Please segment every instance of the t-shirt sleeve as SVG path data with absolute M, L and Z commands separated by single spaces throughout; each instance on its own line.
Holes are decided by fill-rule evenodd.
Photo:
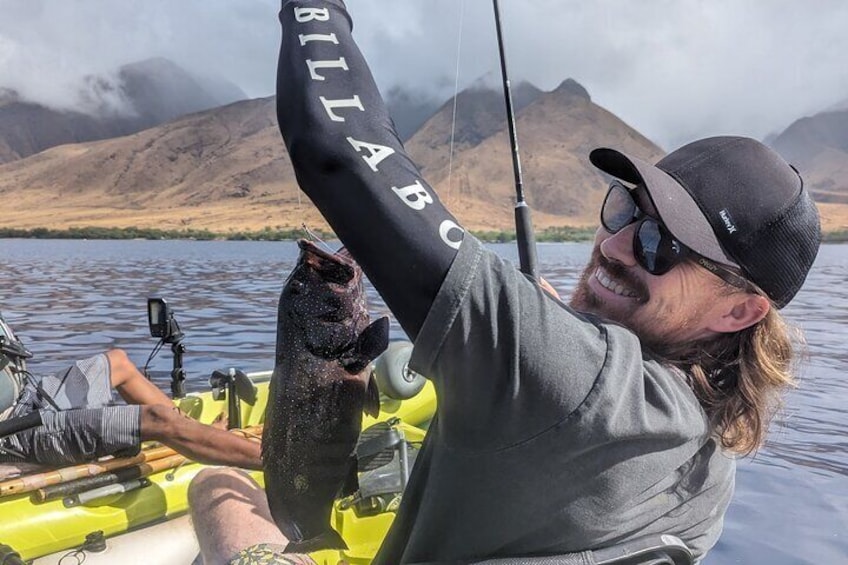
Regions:
M 466 442 L 476 447 L 508 446 L 540 434 L 573 414 L 590 392 L 605 363 L 607 352 L 606 333 L 603 326 L 583 317 L 547 294 L 509 263 L 504 261 L 471 236 L 466 237 L 415 343 L 410 367 L 434 380 L 438 394 L 438 416 L 441 429 L 453 432 L 445 435 L 445 441 Z

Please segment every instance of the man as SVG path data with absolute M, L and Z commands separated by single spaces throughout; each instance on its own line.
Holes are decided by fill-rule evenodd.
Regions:
M 700 560 L 718 539 L 734 487 L 734 453 L 747 454 L 761 446 L 779 392 L 792 382 L 792 340 L 777 312 L 798 292 L 816 256 L 821 236 L 817 211 L 796 171 L 760 142 L 740 137 L 708 138 L 679 148 L 654 165 L 609 149 L 592 151 L 590 161 L 612 178 L 590 260 L 568 307 L 554 299 L 464 231 L 443 207 L 404 151 L 362 57 L 350 35 L 351 21 L 341 0 L 283 0 L 280 16 L 283 34 L 278 73 L 278 121 L 299 182 L 362 267 L 415 344 L 410 367 L 434 381 L 440 404 L 392 527 L 374 563 L 459 562 L 515 556 L 549 555 L 603 547 L 651 534 L 672 533 L 685 541 Z M 212 474 L 199 480 L 194 498 L 212 491 Z M 277 552 L 285 538 L 239 540 L 248 554 L 251 542 L 270 541 Z M 207 536 L 203 520 L 195 523 L 202 546 Z M 223 548 L 208 560 L 227 560 Z
M 28 354 L 7 324 L 0 319 L 0 337 L 3 347 L 0 356 L 0 420 L 24 416 L 36 410 L 41 410 L 43 424 L 0 440 L 0 462 L 21 462 L 60 466 L 76 464 L 108 455 L 129 456 L 139 453 L 141 441 L 156 440 L 197 462 L 262 469 L 259 443 L 215 427 L 202 424 L 181 414 L 170 399 L 157 387 L 142 375 L 123 350 L 115 349 L 78 362 L 60 373 L 38 379 L 29 375 L 24 361 Z M 113 388 L 127 404 L 113 405 Z

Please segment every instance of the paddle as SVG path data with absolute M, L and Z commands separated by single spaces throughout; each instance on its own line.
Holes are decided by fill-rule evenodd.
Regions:
M 77 494 L 83 492 L 148 476 L 161 471 L 174 468 L 186 462 L 186 458 L 179 454 L 175 454 L 163 458 L 141 463 L 102 474 L 48 486 L 35 490 L 33 497 L 35 501 L 40 503 Z
M 165 446 L 143 449 L 137 456 L 113 459 L 83 464 L 34 474 L 5 481 L 0 483 L 0 498 L 29 492 L 52 485 L 70 482 L 78 479 L 100 475 L 104 473 L 138 465 L 178 454 L 175 450 Z M 232 431 L 253 435 L 260 435 L 263 427 L 259 425 Z

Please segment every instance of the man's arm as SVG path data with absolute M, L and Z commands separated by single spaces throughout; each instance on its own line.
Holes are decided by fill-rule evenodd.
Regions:
M 437 198 L 403 148 L 362 54 L 351 37 L 351 21 L 341 0 L 283 0 L 280 15 L 282 39 L 277 78 L 277 110 L 279 125 L 302 190 L 308 195 L 361 266 L 409 336 L 415 338 L 462 240 L 464 231 Z

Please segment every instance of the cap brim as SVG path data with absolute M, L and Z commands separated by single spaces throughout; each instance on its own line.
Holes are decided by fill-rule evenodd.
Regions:
M 590 161 L 599 169 L 617 178 L 632 184 L 644 184 L 662 222 L 679 241 L 697 253 L 716 262 L 732 266 L 738 266 L 724 251 L 718 241 L 710 224 L 686 188 L 661 169 L 638 158 L 629 156 L 610 148 L 599 148 L 590 152 Z

